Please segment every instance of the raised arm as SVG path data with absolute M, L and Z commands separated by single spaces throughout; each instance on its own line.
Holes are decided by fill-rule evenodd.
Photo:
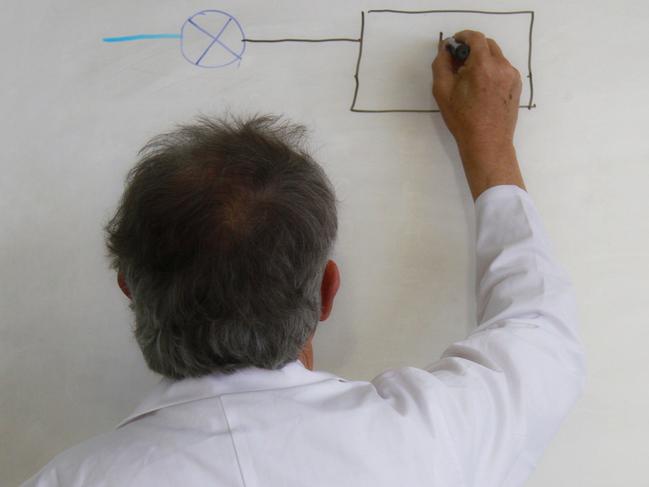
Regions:
M 554 256 L 549 239 L 531 197 L 525 190 L 513 144 L 520 92 L 520 77 L 503 56 L 495 42 L 476 32 L 465 31 L 454 36 L 470 45 L 471 53 L 465 65 L 459 67 L 442 46 L 433 65 L 434 93 L 445 121 L 457 142 L 469 186 L 475 201 L 477 230 L 476 251 L 477 272 L 476 279 L 477 327 L 467 338 L 449 346 L 440 359 L 423 368 L 407 367 L 388 371 L 372 380 L 381 396 L 392 403 L 400 414 L 419 418 L 418 424 L 431 432 L 431 437 L 449 447 L 444 449 L 446 461 L 457 466 L 455 470 L 467 487 L 515 487 L 523 484 L 580 393 L 585 379 L 584 355 L 577 333 L 577 316 L 574 292 L 569 278 Z
M 513 145 L 513 135 L 517 118 L 521 85 L 519 74 L 508 62 L 495 42 L 476 32 L 464 31 L 454 37 L 470 45 L 471 53 L 465 65 L 457 70 L 446 49 L 441 49 L 434 63 L 434 93 L 449 129 L 456 139 L 468 182 L 475 201 L 477 229 L 476 254 L 477 269 L 476 286 L 478 328 L 464 340 L 449 347 L 441 360 L 427 368 L 449 388 L 446 418 L 456 443 L 458 457 L 467 476 L 475 476 L 468 485 L 497 486 L 522 485 L 582 389 L 585 375 L 583 353 L 577 333 L 577 317 L 574 293 L 569 278 L 554 256 L 549 239 L 533 202 L 525 189 Z

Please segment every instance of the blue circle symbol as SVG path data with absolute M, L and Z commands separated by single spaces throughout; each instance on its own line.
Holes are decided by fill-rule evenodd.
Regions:
M 238 21 L 231 15 L 223 11 L 215 10 L 204 10 L 193 15 L 184 22 L 181 31 L 181 50 L 184 58 L 194 65 L 205 68 L 215 68 L 224 67 L 241 60 L 245 49 L 244 32 Z

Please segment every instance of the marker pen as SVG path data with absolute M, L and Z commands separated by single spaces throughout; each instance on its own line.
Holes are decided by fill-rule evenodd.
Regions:
M 467 44 L 455 40 L 454 37 L 450 37 L 445 40 L 446 47 L 453 57 L 457 60 L 462 62 L 466 60 L 470 53 L 470 48 Z

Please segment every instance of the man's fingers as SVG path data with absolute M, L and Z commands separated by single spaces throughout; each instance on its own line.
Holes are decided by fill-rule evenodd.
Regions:
M 465 63 L 467 66 L 483 59 L 491 56 L 491 53 L 489 45 L 485 36 L 480 32 L 468 30 L 464 30 L 453 35 L 456 40 L 467 44 L 470 48 L 470 54 Z
M 438 49 L 438 53 L 432 64 L 433 78 L 433 92 L 446 92 L 452 87 L 454 74 L 452 58 L 449 52 L 445 47 L 445 42 L 440 42 Z
M 492 56 L 505 59 L 504 55 L 503 55 L 502 51 L 496 42 L 496 41 L 490 38 L 486 38 L 489 48 L 490 52 Z

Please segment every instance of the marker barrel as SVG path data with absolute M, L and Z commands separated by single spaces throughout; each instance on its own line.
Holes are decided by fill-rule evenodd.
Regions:
M 459 61 L 464 62 L 468 57 L 470 53 L 470 48 L 467 44 L 460 42 L 456 41 L 452 36 L 446 40 L 446 46 L 449 51 L 454 58 Z

